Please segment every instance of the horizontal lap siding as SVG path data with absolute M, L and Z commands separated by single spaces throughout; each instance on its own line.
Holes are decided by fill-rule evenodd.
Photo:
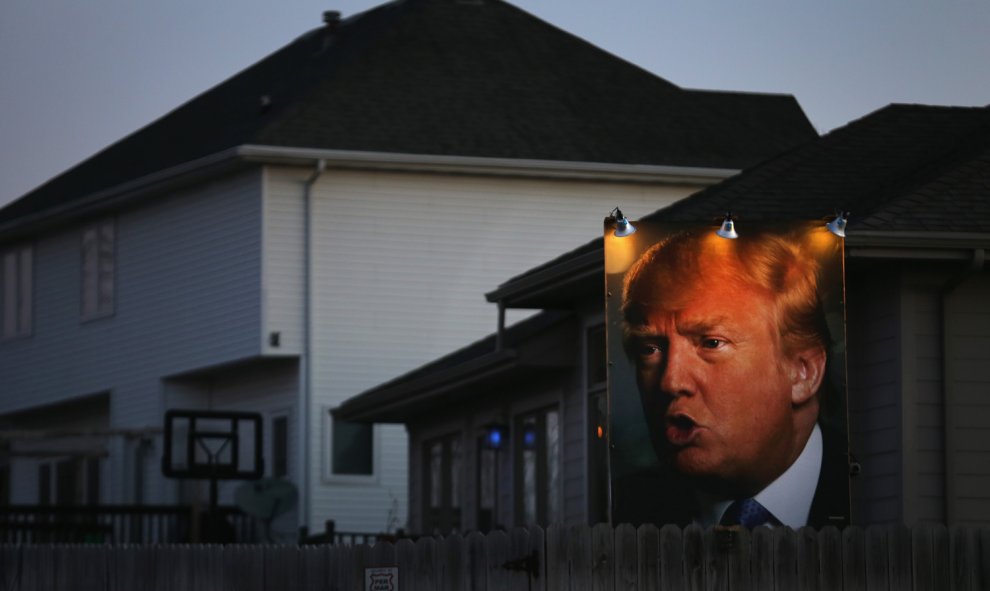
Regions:
M 899 280 L 895 274 L 872 271 L 853 275 L 847 281 L 847 346 L 850 448 L 863 469 L 862 473 L 851 481 L 853 521 L 857 523 L 895 523 L 901 519 L 901 443 L 900 331 Z
M 956 288 L 946 299 L 947 319 L 947 389 L 948 405 L 947 409 L 949 493 L 949 519 L 951 524 L 990 524 L 990 370 L 990 278 L 985 270 L 971 277 Z
M 313 190 L 313 330 L 314 356 L 313 407 L 334 407 L 343 400 L 463 346 L 496 330 L 496 307 L 486 302 L 483 295 L 509 278 L 583 244 L 601 233 L 602 218 L 618 204 L 631 216 L 651 212 L 694 190 L 686 185 L 682 187 L 330 170 L 321 175 Z M 312 458 L 312 482 L 318 487 L 313 502 L 313 520 L 336 519 L 339 529 L 379 530 L 386 521 L 392 495 L 398 497 L 404 522 L 407 493 L 407 439 L 401 426 L 387 426 L 379 430 L 383 470 L 372 485 L 345 484 L 324 480 L 322 459 Z M 273 169 L 269 174 L 268 194 L 287 200 L 297 199 L 308 170 Z M 311 440 L 323 456 L 328 450 L 319 448 L 321 425 L 314 418 Z M 271 319 L 282 313 L 269 310 Z
M 166 195 L 149 196 L 143 206 L 115 212 L 115 308 L 112 316 L 87 322 L 80 322 L 80 270 L 82 225 L 71 226 L 35 240 L 35 331 L 30 339 L 0 344 L 0 375 L 4 375 L 0 399 L 0 412 L 56 403 L 99 392 L 110 393 L 110 426 L 118 428 L 140 428 L 162 425 L 163 377 L 259 354 L 260 280 L 260 183 L 256 170 Z M 133 470 L 134 442 L 112 437 L 108 442 L 111 464 L 104 499 L 109 502 L 130 502 L 135 488 Z M 160 468 L 148 459 L 146 497 L 148 502 L 172 502 L 173 484 L 161 485 Z

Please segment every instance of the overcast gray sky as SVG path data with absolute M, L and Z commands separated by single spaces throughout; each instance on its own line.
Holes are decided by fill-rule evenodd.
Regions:
M 990 104 L 990 0 L 617 0 L 516 0 L 512 3 L 682 87 L 793 93 L 819 132 L 826 132 L 892 102 L 978 106 Z M 5 204 L 321 24 L 323 10 L 340 10 L 345 18 L 380 3 L 373 0 L 62 0 L 0 0 L 0 205 Z

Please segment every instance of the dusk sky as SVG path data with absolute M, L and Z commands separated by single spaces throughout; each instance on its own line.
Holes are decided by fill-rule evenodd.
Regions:
M 892 102 L 971 106 L 990 105 L 990 1 L 984 0 L 672 0 L 627 0 L 611 3 L 587 0 L 517 0 L 512 3 L 682 87 L 794 94 L 818 132 L 824 133 Z M 1 0 L 0 15 L 0 206 L 18 197 L 117 140 L 143 126 L 321 24 L 323 10 L 339 10 L 346 18 L 381 3 L 373 0 L 289 0 L 281 3 L 251 0 Z

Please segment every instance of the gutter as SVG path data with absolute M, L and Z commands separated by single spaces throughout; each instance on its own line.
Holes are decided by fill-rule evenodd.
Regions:
M 301 397 L 298 414 L 300 447 L 302 454 L 302 463 L 299 475 L 300 488 L 303 492 L 300 508 L 299 522 L 301 526 L 309 527 L 312 491 L 310 487 L 310 429 L 309 414 L 312 398 L 312 331 L 311 327 L 312 307 L 312 223 L 311 219 L 312 203 L 312 189 L 326 169 L 326 161 L 318 158 L 313 172 L 305 182 L 303 197 L 303 297 L 303 351 L 300 358 L 301 390 Z
M 32 231 L 48 222 L 69 216 L 77 216 L 120 204 L 200 175 L 212 175 L 224 170 L 252 163 L 310 166 L 313 162 L 324 160 L 327 167 L 337 168 L 521 177 L 576 179 L 631 183 L 692 184 L 707 186 L 736 174 L 741 170 L 733 169 L 637 164 L 622 164 L 567 161 L 413 154 L 303 148 L 243 144 L 157 171 L 43 210 L 0 223 L 0 240 L 5 240 L 4 234 L 13 233 L 12 238 Z

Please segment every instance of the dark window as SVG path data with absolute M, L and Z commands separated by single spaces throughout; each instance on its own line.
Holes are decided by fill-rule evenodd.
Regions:
M 100 460 L 97 458 L 90 458 L 86 460 L 86 502 L 90 505 L 98 505 L 100 502 Z
M 348 422 L 334 419 L 332 429 L 332 472 L 337 475 L 373 475 L 373 425 L 369 423 Z
M 51 505 L 51 465 L 46 463 L 38 466 L 38 503 L 41 505 Z
M 588 439 L 588 484 L 589 520 L 591 524 L 608 522 L 608 491 L 609 487 L 607 430 L 607 403 L 605 390 L 599 390 L 589 394 L 588 403 L 589 430 Z
M 0 465 L 0 506 L 5 506 L 10 504 L 10 492 L 11 468 L 9 464 Z
M 588 329 L 586 335 L 586 357 L 587 379 L 589 387 L 596 384 L 604 383 L 607 379 L 606 333 L 604 325 L 598 325 Z
M 272 476 L 277 478 L 286 477 L 288 474 L 288 417 L 284 416 L 277 416 L 272 421 L 271 449 L 272 465 Z
M 430 533 L 445 534 L 459 530 L 461 525 L 461 500 L 463 461 L 462 443 L 460 434 L 452 434 L 426 443 L 424 447 L 425 459 L 424 490 L 426 531 Z
M 60 461 L 56 464 L 56 505 L 63 506 L 75 505 L 79 498 L 79 466 L 76 461 L 72 459 Z
M 561 504 L 562 488 L 560 469 L 561 461 L 561 435 L 558 411 L 555 407 L 517 417 L 514 437 L 516 482 L 516 521 L 521 525 L 538 525 L 545 526 L 561 520 Z
M 496 526 L 497 510 L 498 478 L 498 451 L 487 444 L 488 434 L 478 437 L 478 448 L 477 517 L 477 530 L 484 532 L 489 532 Z

